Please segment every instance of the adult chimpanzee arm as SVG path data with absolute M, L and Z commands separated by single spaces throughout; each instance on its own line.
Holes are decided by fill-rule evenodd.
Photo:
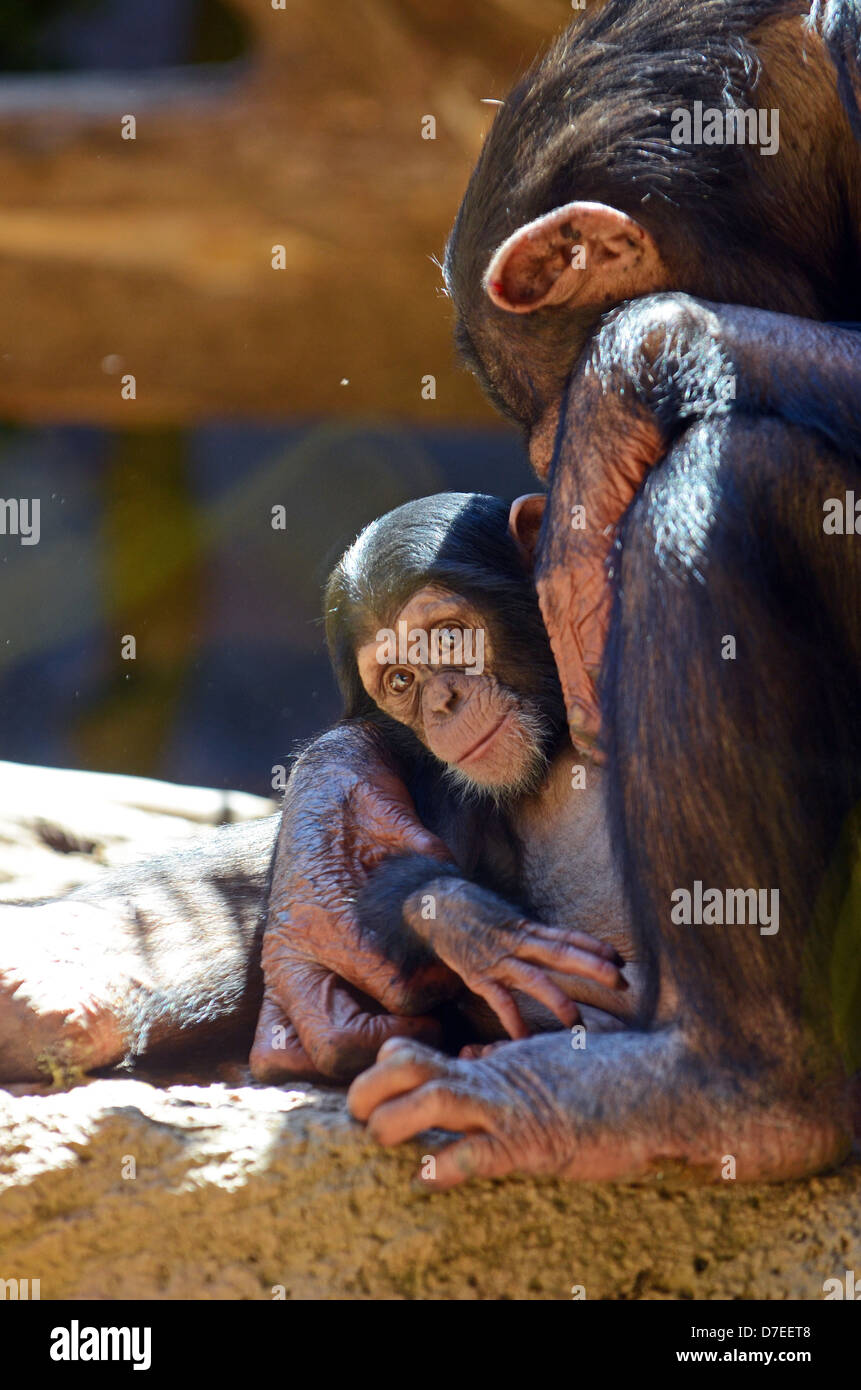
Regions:
M 0 1076 L 5 1081 L 67 1079 L 95 1069 L 172 1058 L 183 1050 L 246 1049 L 260 1006 L 262 979 L 259 961 L 272 859 L 278 826 L 276 817 L 222 827 L 200 840 L 149 859 L 123 865 L 60 899 L 40 904 L 0 904 Z M 287 1036 L 284 1041 L 294 1072 L 307 1075 L 311 1068 Z
M 313 1067 L 330 1078 L 349 1078 L 373 1058 L 382 1041 L 394 1034 L 436 1041 L 440 1032 L 434 1020 L 417 1015 L 437 999 L 450 973 L 434 959 L 412 977 L 390 960 L 370 936 L 360 934 L 355 913 L 355 899 L 369 873 L 389 854 L 419 853 L 444 862 L 449 857 L 445 846 L 420 823 L 395 761 L 372 724 L 356 721 L 338 725 L 313 743 L 295 764 L 285 795 L 263 951 L 264 999 L 250 1063 L 257 1078 L 270 1081 L 294 1073 L 285 1043 L 294 1028 Z
M 861 383 L 861 335 L 835 327 L 748 308 L 705 303 L 681 294 L 661 294 L 637 300 L 610 315 L 571 378 L 560 420 L 537 581 L 542 610 L 560 672 L 573 739 L 586 745 L 598 738 L 600 719 L 595 685 L 602 661 L 609 617 L 610 589 L 607 583 L 607 562 L 619 522 L 649 470 L 660 460 L 676 435 L 693 421 L 748 411 L 767 413 L 813 429 L 848 455 L 861 456 L 861 419 L 857 408 Z

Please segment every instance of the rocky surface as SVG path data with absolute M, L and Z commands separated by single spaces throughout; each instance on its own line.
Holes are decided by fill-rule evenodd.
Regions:
M 168 850 L 202 834 L 202 828 L 272 814 L 276 803 L 247 793 L 174 785 L 143 778 L 27 766 L 0 761 L 0 901 L 32 901 L 59 896 L 96 879 L 104 870 Z
M 392 1154 L 375 1149 L 347 1116 L 340 1090 L 256 1086 L 242 1067 L 220 1067 L 211 1078 L 182 1075 L 98 1079 L 61 1093 L 23 1086 L 0 1088 L 0 1279 L 39 1279 L 42 1298 L 297 1299 L 569 1299 L 578 1285 L 589 1299 L 822 1298 L 824 1280 L 861 1267 L 861 1166 L 854 1163 L 827 1177 L 769 1188 L 733 1186 L 698 1192 L 673 1189 L 660 1178 L 635 1186 L 599 1187 L 513 1179 L 442 1194 L 429 1194 L 419 1178 L 421 1156 L 433 1148 L 432 1140 Z M 3 896 L 16 897 L 13 867 L 30 887 L 70 882 L 131 851 L 129 836 L 150 851 L 223 815 L 221 794 L 70 773 L 49 773 L 51 792 L 37 815 L 42 771 L 0 767 Z M 270 806 L 245 799 L 233 803 L 232 815 L 260 814 Z
M 159 1086 L 127 1079 L 99 1080 L 61 1095 L 0 1096 L 5 1139 L 0 1160 L 0 1254 L 3 1277 L 40 1278 L 42 1298 L 274 1298 L 298 1298 L 569 1299 L 573 1285 L 582 1285 L 587 1298 L 821 1298 L 823 1279 L 859 1266 L 861 1222 L 858 1169 L 797 1185 L 673 1193 L 659 1181 L 640 1187 L 576 1187 L 549 1181 L 509 1180 L 439 1195 L 420 1190 L 420 1146 L 399 1154 L 380 1154 L 347 1119 L 339 1093 L 226 1083 Z

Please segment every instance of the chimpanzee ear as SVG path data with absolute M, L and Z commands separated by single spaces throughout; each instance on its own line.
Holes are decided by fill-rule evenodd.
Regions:
M 484 278 L 484 289 L 494 304 L 509 312 L 526 313 L 548 306 L 605 305 L 664 288 L 670 277 L 649 231 L 626 214 L 608 205 L 584 201 L 568 203 L 519 228 L 495 252 Z
M 547 499 L 544 493 L 522 495 L 512 503 L 509 514 L 509 530 L 520 552 L 526 567 L 531 571 L 534 561 L 534 555 Z

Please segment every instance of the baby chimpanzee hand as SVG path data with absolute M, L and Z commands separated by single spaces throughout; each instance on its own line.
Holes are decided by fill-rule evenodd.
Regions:
M 521 1039 L 531 1035 L 511 991 L 521 991 L 545 1005 L 565 1027 L 571 1027 L 580 1017 L 576 1004 L 551 977 L 549 971 L 588 980 L 609 989 L 627 987 L 619 968 L 621 961 L 614 949 L 585 933 L 530 921 L 495 894 L 459 878 L 446 877 L 432 880 L 410 896 L 404 904 L 404 920 L 463 981 L 469 990 L 486 1001 L 513 1039 Z

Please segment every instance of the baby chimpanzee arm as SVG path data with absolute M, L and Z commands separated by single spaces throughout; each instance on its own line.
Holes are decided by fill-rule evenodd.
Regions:
M 382 947 L 387 958 L 408 976 L 436 958 L 452 969 L 472 993 L 484 999 L 513 1038 L 524 1038 L 530 1034 L 511 991 L 519 991 L 538 1000 L 568 1028 L 580 1018 L 576 1004 L 546 972 L 553 971 L 590 981 L 609 989 L 625 988 L 615 949 L 582 932 L 536 922 L 492 892 L 460 877 L 456 869 L 416 855 L 390 859 L 375 871 L 357 900 L 357 915 L 362 939 L 372 938 Z

